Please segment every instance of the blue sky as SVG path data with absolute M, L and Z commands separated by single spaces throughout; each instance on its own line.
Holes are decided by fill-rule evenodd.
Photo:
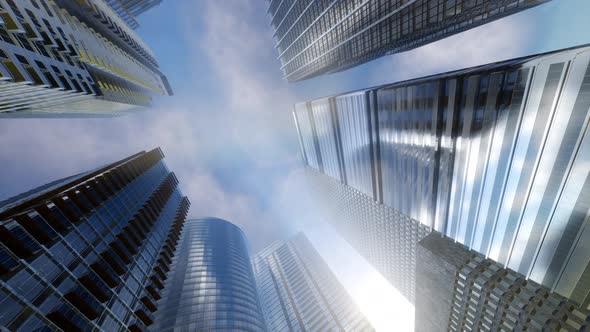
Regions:
M 169 0 L 140 17 L 141 28 L 137 31 L 153 49 L 175 92 L 175 96 L 159 98 L 151 110 L 113 119 L 16 119 L 0 121 L 0 165 L 0 200 L 53 180 L 122 158 L 143 149 L 162 146 L 169 168 L 177 174 L 183 191 L 192 201 L 191 216 L 212 215 L 230 220 L 243 228 L 250 241 L 254 252 L 274 241 L 304 230 L 376 327 L 386 331 L 393 325 L 398 330 L 413 330 L 413 309 L 341 239 L 324 223 L 321 208 L 311 199 L 303 180 L 297 139 L 290 112 L 293 103 L 327 95 L 366 87 L 590 42 L 590 21 L 587 17 L 590 7 L 589 0 L 558 0 L 409 52 L 382 58 L 344 72 L 292 84 L 283 82 L 266 11 L 266 2 L 258 0 Z

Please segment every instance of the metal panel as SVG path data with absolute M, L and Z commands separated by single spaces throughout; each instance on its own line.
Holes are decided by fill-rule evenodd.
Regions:
M 311 102 L 311 108 L 313 116 L 313 121 L 315 125 L 316 132 L 324 173 L 331 177 L 341 181 L 342 179 L 340 172 L 339 161 L 336 140 L 334 123 L 329 98 L 318 100 Z
M 342 138 L 342 149 L 344 165 L 346 172 L 348 185 L 360 191 L 369 196 L 373 196 L 373 191 L 371 169 L 371 144 L 368 127 L 369 122 L 368 117 L 368 107 L 365 94 L 364 92 L 340 96 L 336 98 L 336 111 L 338 115 L 341 136 Z

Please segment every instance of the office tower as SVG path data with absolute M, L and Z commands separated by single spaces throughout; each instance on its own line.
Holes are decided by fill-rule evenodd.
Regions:
M 266 248 L 256 255 L 253 263 L 263 310 L 269 331 L 373 331 L 372 327 L 355 305 L 352 299 L 308 240 L 303 234 L 299 234 L 288 241 L 279 241 Z
M 59 180 L 29 191 L 0 203 L 0 327 L 13 331 L 47 331 L 51 330 L 78 331 L 144 331 L 154 320 L 153 312 L 157 310 L 156 302 L 160 295 L 190 203 L 179 191 L 177 178 L 165 167 L 162 151 L 158 148 L 148 152 L 142 152 L 109 165 Z
M 447 331 L 586 331 L 590 326 L 590 311 L 587 305 L 582 306 L 555 293 L 533 281 L 525 279 L 522 275 L 499 264 L 441 235 L 437 232 L 432 232 L 418 245 L 417 262 L 417 285 L 415 330 L 420 332 Z
M 51 1 L 29 0 L 20 1 L 0 0 L 0 117 L 23 117 L 114 116 L 124 114 L 133 108 L 149 106 L 154 95 L 171 95 L 172 91 L 165 76 L 161 73 L 153 53 L 141 39 L 113 10 L 104 0 L 85 0 L 81 1 L 59 0 Z
M 137 21 L 136 22 L 136 17 L 146 11 L 160 4 L 163 0 L 106 0 L 111 7 L 131 28 L 136 29 L 139 25 Z
M 336 212 L 333 222 L 349 242 L 412 301 L 414 297 L 398 279 L 405 267 L 400 260 L 415 268 L 417 242 L 433 230 L 562 296 L 586 308 L 590 301 L 590 229 L 588 225 L 590 206 L 590 178 L 587 165 L 590 160 L 590 134 L 587 129 L 590 121 L 590 47 L 582 46 L 574 48 L 520 58 L 382 86 L 296 105 L 294 111 L 303 157 L 312 183 Z M 412 278 L 407 282 L 414 288 Z
M 297 81 L 323 74 L 337 72 L 372 60 L 384 55 L 407 51 L 535 6 L 549 0 L 455 0 L 451 1 L 437 0 L 386 0 L 346 1 L 313 0 L 297 1 L 268 0 L 269 4 L 268 10 L 284 77 L 289 81 Z
M 187 221 L 181 235 L 178 247 L 178 253 L 173 260 L 171 274 L 166 284 L 164 295 L 158 304 L 159 309 L 156 315 L 156 322 L 152 328 L 155 331 L 265 331 L 266 329 L 259 302 L 246 239 L 241 229 L 227 221 L 216 218 L 203 218 Z

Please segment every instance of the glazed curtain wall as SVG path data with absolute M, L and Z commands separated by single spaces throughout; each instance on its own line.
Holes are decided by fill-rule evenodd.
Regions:
M 590 260 L 588 219 L 590 206 L 590 179 L 587 165 L 590 160 L 590 135 L 588 131 L 590 100 L 590 52 L 587 47 L 571 49 L 472 68 L 324 99 L 321 104 L 330 106 L 316 109 L 316 102 L 298 104 L 294 109 L 301 139 L 307 165 L 428 226 L 567 297 L 587 298 L 588 288 L 582 281 L 589 278 L 588 264 Z M 325 127 L 317 129 L 318 117 L 330 118 L 322 113 L 330 113 L 332 120 L 321 122 L 332 125 L 333 136 L 327 135 Z M 341 172 L 331 171 L 337 162 Z M 305 115 L 307 123 L 300 121 Z

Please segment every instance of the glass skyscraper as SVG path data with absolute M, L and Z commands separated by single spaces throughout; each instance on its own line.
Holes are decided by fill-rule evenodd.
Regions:
M 290 81 L 297 81 L 328 73 L 339 71 L 372 60 L 381 56 L 409 50 L 458 33 L 543 3 L 549 0 L 374 0 L 358 1 L 317 0 L 285 1 L 281 0 L 268 0 L 269 5 L 268 10 L 284 77 Z
M 158 304 L 159 309 L 156 315 L 156 322 L 152 329 L 158 331 L 265 331 L 266 329 L 259 302 L 246 238 L 241 229 L 229 222 L 221 219 L 208 217 L 200 219 L 188 220 L 181 234 L 177 253 L 171 266 L 171 276 L 166 283 L 163 297 Z
M 154 7 L 160 4 L 163 0 L 106 0 L 107 2 L 117 13 L 131 28 L 136 29 L 139 25 L 136 19 L 137 16 Z
M 0 203 L 0 326 L 11 331 L 46 331 L 60 329 L 66 331 L 145 331 L 153 322 L 158 300 L 176 251 L 176 244 L 190 204 L 187 198 L 182 196 L 175 175 L 169 171 L 162 160 L 164 156 L 159 148 L 148 152 L 142 152 L 109 165 L 53 182 L 4 201 Z
M 173 94 L 166 77 L 162 74 L 152 51 L 126 22 L 103 0 L 72 1 L 68 0 L 43 1 L 38 0 L 0 0 L 0 102 L 0 117 L 21 117 L 116 116 L 135 108 L 151 105 L 152 96 Z
M 588 225 L 590 214 L 590 175 L 588 168 L 590 157 L 590 47 L 580 46 L 411 80 L 298 104 L 293 111 L 300 138 L 302 153 L 312 184 L 334 211 L 333 222 L 343 235 L 403 293 L 413 302 L 417 243 L 433 230 L 509 270 L 587 309 L 590 302 L 590 229 Z
M 256 255 L 254 259 L 254 267 L 263 310 L 269 331 L 373 331 L 372 327 L 355 305 L 350 296 L 332 273 L 329 268 L 306 237 L 300 233 L 291 240 L 276 242 Z

